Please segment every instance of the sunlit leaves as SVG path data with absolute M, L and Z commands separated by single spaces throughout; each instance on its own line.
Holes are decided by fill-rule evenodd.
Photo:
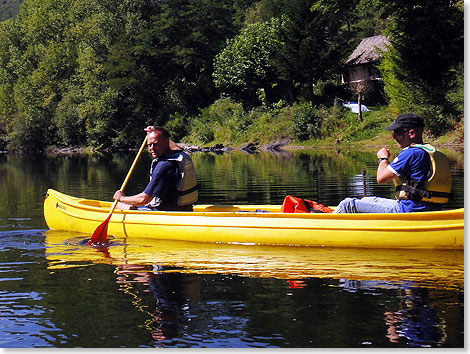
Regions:
M 431 108 L 439 104 L 440 119 L 450 112 L 460 112 L 463 108 L 463 68 L 463 1 L 417 0 L 295 0 L 174 0 L 170 1 L 126 0 L 25 0 L 17 17 L 0 23 L 0 148 L 4 148 L 2 141 L 9 140 L 10 147 L 31 146 L 40 151 L 46 144 L 116 147 L 130 147 L 141 143 L 142 126 L 149 124 L 165 125 L 173 114 L 184 116 L 189 126 L 193 117 L 220 98 L 220 92 L 235 99 L 245 107 L 266 109 L 298 102 L 329 105 L 341 95 L 339 79 L 345 60 L 362 38 L 380 32 L 386 27 L 394 47 L 384 62 L 386 93 L 397 110 L 428 104 Z M 337 88 L 326 95 L 316 88 L 324 81 Z M 232 129 L 246 128 L 248 122 L 240 120 Z
M 245 29 L 235 38 L 227 41 L 227 44 L 223 51 L 216 56 L 214 63 L 215 70 L 213 75 L 215 85 L 226 92 L 241 92 L 244 90 L 252 88 L 263 88 L 276 82 L 276 75 L 279 69 L 278 63 L 282 59 L 284 44 L 283 29 L 286 25 L 288 18 L 284 17 L 282 18 L 274 18 L 267 22 L 254 24 L 249 26 Z

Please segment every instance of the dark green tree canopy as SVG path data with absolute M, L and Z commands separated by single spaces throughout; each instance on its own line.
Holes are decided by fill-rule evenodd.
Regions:
M 108 148 L 125 148 L 139 145 L 143 128 L 148 124 L 166 125 L 174 116 L 179 121 L 172 124 L 190 135 L 191 118 L 205 112 L 223 95 L 235 98 L 245 109 L 306 102 L 314 106 L 321 104 L 330 105 L 346 91 L 340 80 L 345 60 L 362 38 L 381 33 L 387 35 L 393 47 L 386 53 L 381 65 L 385 89 L 385 97 L 395 112 L 411 109 L 428 114 L 428 119 L 442 126 L 463 115 L 463 0 L 296 0 L 108 0 L 92 1 L 70 0 L 25 0 L 19 11 L 0 23 L 0 148 L 42 150 L 48 145 L 68 146 L 79 145 Z M 233 126 L 247 128 L 249 120 L 243 120 Z M 19 4 L 7 0 L 4 5 Z

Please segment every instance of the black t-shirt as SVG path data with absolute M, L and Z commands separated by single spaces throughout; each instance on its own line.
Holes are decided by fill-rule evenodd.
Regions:
M 156 165 L 153 169 L 152 173 L 151 180 L 144 190 L 144 193 L 150 196 L 157 198 L 157 209 L 164 210 L 174 209 L 177 205 L 177 199 L 178 195 L 177 190 L 177 185 L 181 177 L 179 172 L 178 163 L 161 159 L 156 161 Z

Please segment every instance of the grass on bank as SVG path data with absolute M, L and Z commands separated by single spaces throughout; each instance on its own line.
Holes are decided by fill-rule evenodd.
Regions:
M 282 140 L 290 141 L 290 145 L 301 146 L 327 146 L 340 144 L 344 146 L 365 145 L 377 146 L 394 144 L 391 134 L 383 129 L 395 119 L 397 114 L 390 111 L 387 106 L 367 107 L 371 110 L 363 113 L 361 122 L 357 113 L 353 113 L 339 102 L 331 107 L 321 106 L 312 107 L 309 103 L 299 103 L 292 105 L 287 105 L 281 101 L 268 107 L 264 106 L 245 111 L 241 104 L 223 97 L 210 106 L 201 110 L 199 115 L 195 117 L 186 117 L 179 115 L 172 116 L 167 126 L 171 135 L 175 141 L 204 146 L 212 146 L 216 144 L 233 147 L 238 147 L 247 143 L 263 145 Z M 439 137 L 433 136 L 431 131 L 426 131 L 426 140 L 436 144 L 463 145 L 463 121 L 448 125 L 456 126 L 445 135 Z

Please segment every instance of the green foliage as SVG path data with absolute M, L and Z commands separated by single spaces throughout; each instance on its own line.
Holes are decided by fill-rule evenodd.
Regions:
M 402 70 L 399 64 L 398 55 L 395 48 L 391 47 L 386 51 L 378 67 L 381 73 L 382 78 L 385 84 L 385 91 L 389 100 L 389 107 L 394 113 L 399 114 L 413 111 L 416 106 L 416 101 L 414 98 L 415 91 L 411 88 L 409 83 L 404 80 L 400 80 L 399 77 L 403 76 Z
M 384 133 L 384 127 L 386 126 L 385 122 L 395 117 L 387 111 L 375 110 L 367 112 L 363 112 L 364 119 L 363 122 L 358 122 L 358 118 L 356 113 L 348 112 L 346 113 L 345 118 L 347 124 L 344 131 L 344 136 L 340 140 L 346 139 L 350 141 L 359 141 L 369 139 Z
M 145 48 L 151 55 L 151 65 L 157 81 L 156 94 L 162 98 L 157 118 L 162 125 L 167 119 L 167 115 L 176 111 L 182 114 L 196 114 L 201 107 L 205 107 L 214 102 L 220 94 L 215 88 L 212 80 L 213 62 L 215 56 L 223 47 L 227 39 L 235 36 L 239 31 L 244 10 L 253 4 L 254 0 L 186 0 L 156 2 L 157 6 L 152 13 L 149 28 L 145 35 Z
M 294 113 L 293 120 L 293 126 L 292 130 L 295 138 L 301 141 L 316 137 L 320 129 L 321 125 L 321 118 L 316 115 L 316 111 L 309 103 L 305 103 L 300 105 L 298 110 Z
M 312 1 L 308 0 L 291 1 L 287 0 L 261 0 L 251 8 L 247 16 L 247 22 L 259 24 L 269 22 L 273 18 L 288 19 L 283 26 L 280 39 L 283 43 L 283 47 L 278 58 L 276 75 L 270 78 L 271 85 L 263 85 L 264 89 L 267 90 L 268 100 L 271 104 L 281 99 L 291 104 L 297 101 L 308 101 L 315 105 L 322 103 L 325 99 L 316 95 L 313 91 L 313 87 L 316 82 L 331 80 L 338 84 L 344 60 L 354 48 L 355 44 L 348 42 L 352 34 L 349 28 L 343 28 L 344 23 L 350 19 L 353 14 L 350 10 L 354 8 L 356 1 L 342 1 L 336 5 L 337 1 L 329 0 L 317 3 L 312 8 Z M 334 2 L 334 6 L 328 6 Z
M 227 46 L 215 57 L 214 64 L 214 84 L 224 92 L 237 98 L 243 97 L 243 93 L 254 92 L 259 88 L 263 88 L 267 94 L 276 81 L 279 70 L 279 62 L 282 60 L 284 43 L 282 31 L 287 24 L 288 18 L 284 17 L 282 18 L 273 18 L 269 21 L 262 23 L 253 24 L 242 30 L 241 34 L 231 40 L 227 41 Z
M 188 120 L 185 116 L 178 113 L 170 115 L 170 119 L 165 126 L 169 133 L 172 140 L 177 142 L 181 142 L 185 136 L 189 134 Z
M 256 142 L 262 144 L 266 144 L 280 139 L 292 137 L 292 115 L 296 105 L 282 106 L 276 107 L 272 110 L 268 110 L 260 108 L 254 109 L 251 112 L 252 118 L 252 123 L 247 131 L 248 136 L 251 137 L 250 141 Z
M 323 106 L 313 107 L 308 103 L 302 103 L 291 105 L 285 105 L 280 103 L 269 108 L 265 107 L 256 108 L 245 111 L 241 104 L 229 99 L 220 99 L 210 106 L 202 110 L 199 115 L 188 119 L 191 123 L 189 141 L 207 144 L 220 143 L 238 145 L 248 142 L 267 144 L 280 139 L 294 137 L 298 142 L 323 138 L 338 137 L 347 127 L 345 119 L 348 110 L 341 106 L 336 106 L 329 108 Z M 357 126 L 357 122 L 349 122 L 353 125 Z
M 433 136 L 439 136 L 443 134 L 448 130 L 451 125 L 452 121 L 449 116 L 444 110 L 443 107 L 435 105 L 427 105 L 416 110 L 423 116 L 425 122 L 426 130 Z
M 142 140 L 142 128 L 149 124 L 168 125 L 175 140 L 192 140 L 196 143 L 224 142 L 241 143 L 254 139 L 259 142 L 293 136 L 300 140 L 327 139 L 336 134 L 356 139 L 360 134 L 353 131 L 357 124 L 341 108 L 332 106 L 336 98 L 351 99 L 339 79 L 344 61 L 363 37 L 381 33 L 387 33 L 393 46 L 386 53 L 380 66 L 389 110 L 395 114 L 412 111 L 423 114 L 432 134 L 442 134 L 462 118 L 464 106 L 463 31 L 463 1 L 419 0 L 318 0 L 185 0 L 164 1 L 130 0 L 81 1 L 77 0 L 25 0 L 16 16 L 0 23 L 0 148 L 20 149 L 26 147 L 31 151 L 41 151 L 48 145 L 85 145 L 112 149 L 134 147 Z M 0 6 L 0 17 L 10 5 L 18 5 L 21 1 L 5 0 Z
M 386 69 L 388 75 L 384 76 L 385 89 L 396 109 L 402 111 L 418 107 L 425 111 L 436 105 L 441 106 L 444 114 L 449 114 L 451 105 L 446 99 L 446 94 L 455 77 L 453 72 L 463 61 L 464 12 L 452 2 L 443 2 L 439 0 L 416 0 L 411 2 L 404 0 L 385 0 L 381 2 L 387 6 L 392 16 L 386 31 L 393 47 L 393 52 L 389 54 Z
M 191 119 L 191 140 L 202 142 L 204 144 L 211 142 L 238 142 L 240 138 L 244 133 L 250 122 L 250 116 L 246 115 L 241 104 L 227 98 L 217 100 L 213 105 L 201 110 L 199 115 Z
M 40 150 L 47 144 L 87 145 L 112 148 L 130 147 L 141 141 L 142 126 L 157 123 L 163 125 L 169 120 L 169 109 L 180 114 L 197 112 L 199 105 L 210 104 L 216 95 L 211 76 L 213 58 L 220 49 L 228 36 L 234 36 L 241 23 L 241 14 L 253 1 L 239 0 L 236 8 L 232 1 L 179 1 L 154 3 L 143 0 L 84 2 L 73 0 L 26 0 L 16 18 L 0 24 L 0 32 L 0 74 L 0 128 L 7 132 L 11 149 L 32 144 L 28 134 L 22 134 L 24 129 L 35 129 L 35 149 Z
M 203 110 L 200 115 L 191 120 L 191 131 L 190 140 L 199 143 L 205 144 L 210 142 L 214 140 L 215 134 L 215 130 L 214 123 L 211 119 L 207 110 Z
M 354 121 L 349 124 L 345 123 L 345 117 L 352 112 L 349 112 L 345 107 L 336 105 L 329 107 L 323 105 L 318 108 L 316 114 L 322 122 L 318 136 L 319 137 L 334 137 L 336 136 L 346 129 L 355 126 Z
M 58 104 L 55 119 L 58 132 L 57 132 L 60 139 L 61 143 L 67 146 L 81 146 L 86 140 L 86 129 L 85 120 L 79 112 L 80 104 L 83 100 L 82 93 L 78 86 L 72 85 L 65 93 L 62 99 Z
M 455 68 L 452 68 L 451 73 L 453 77 L 449 86 L 449 90 L 446 95 L 446 98 L 451 105 L 455 111 L 457 116 L 463 117 L 464 113 L 464 64 L 462 63 Z
M 19 10 L 20 6 L 23 1 L 24 0 L 2 0 L 2 2 L 0 2 L 0 21 L 4 21 L 5 20 L 13 17 L 16 16 Z

